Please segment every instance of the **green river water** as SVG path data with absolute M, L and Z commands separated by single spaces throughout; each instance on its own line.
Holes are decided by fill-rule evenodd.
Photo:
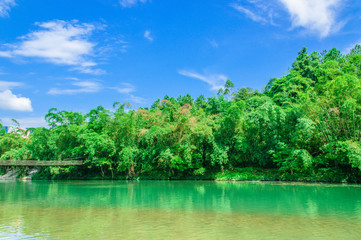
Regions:
M 0 186 L 0 239 L 173 239 L 308 239 L 361 239 L 361 185 L 278 183 L 240 182 L 152 181 L 128 182 L 124 181 L 1 181 Z

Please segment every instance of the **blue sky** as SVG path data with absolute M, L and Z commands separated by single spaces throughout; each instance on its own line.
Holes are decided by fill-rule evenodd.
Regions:
M 195 98 L 201 94 L 207 97 L 214 95 L 227 78 L 235 83 L 236 88 L 249 87 L 262 90 L 270 78 L 284 75 L 303 46 L 308 47 L 309 51 L 320 51 L 335 47 L 345 52 L 361 41 L 361 2 L 348 0 L 184 0 L 76 0 L 0 0 L 0 118 L 4 125 L 10 124 L 10 119 L 15 118 L 25 127 L 45 126 L 44 116 L 50 108 L 55 107 L 61 110 L 86 112 L 99 105 L 110 109 L 114 102 L 130 102 L 136 108 L 140 106 L 149 106 L 157 99 L 167 94 L 176 97 L 189 93 Z

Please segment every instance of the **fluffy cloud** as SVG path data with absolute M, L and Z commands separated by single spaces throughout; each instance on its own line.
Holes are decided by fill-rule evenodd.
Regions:
M 185 76 L 203 81 L 211 86 L 211 90 L 218 90 L 223 87 L 227 79 L 227 78 L 225 75 L 221 74 L 205 74 L 203 75 L 195 72 L 183 70 L 177 72 L 180 73 L 178 74 Z
M 315 34 L 321 37 L 325 37 L 338 30 L 343 26 L 343 22 L 337 22 L 337 12 L 340 11 L 342 2 L 341 0 L 274 0 L 270 1 L 258 0 L 249 0 L 241 4 L 231 4 L 230 6 L 242 14 L 256 22 L 264 24 L 266 23 L 274 25 L 279 25 L 274 23 L 274 20 L 280 20 L 282 12 L 287 12 L 290 18 L 292 28 L 301 28 L 305 30 L 309 33 Z
M 279 0 L 287 9 L 291 17 L 293 27 L 302 27 L 312 32 L 318 33 L 321 37 L 325 37 L 330 34 L 334 30 L 336 30 L 338 26 L 336 23 L 336 11 L 338 10 L 342 0 Z
M 138 4 L 139 3 L 144 3 L 148 1 L 149 0 L 119 0 L 119 4 L 123 7 L 132 7 Z
M 18 111 L 33 111 L 31 104 L 31 100 L 28 98 L 22 97 L 20 96 L 14 95 L 10 89 L 24 85 L 20 82 L 19 82 L 0 81 L 0 109 Z
M 15 0 L 0 0 L 0 17 L 5 17 L 9 15 L 10 14 L 8 14 L 11 8 L 16 5 Z
M 91 81 L 82 81 L 78 82 L 73 82 L 72 85 L 78 88 L 69 89 L 65 89 L 53 88 L 48 91 L 48 94 L 53 95 L 71 95 L 81 93 L 92 93 L 100 91 L 102 87 L 101 86 L 99 83 Z
M 21 111 L 25 111 L 32 112 L 33 110 L 32 106 L 31 105 L 31 100 L 28 98 L 23 97 L 14 95 L 11 91 L 11 90 L 8 89 L 1 92 L 0 93 L 0 109 L 6 110 Z
M 76 21 L 67 22 L 67 21 L 56 20 L 48 22 L 38 23 L 36 24 L 42 29 L 30 33 L 20 38 L 22 41 L 18 43 L 10 45 L 6 51 L 0 51 L 0 57 L 15 57 L 19 56 L 24 57 L 33 57 L 42 59 L 55 64 L 72 66 L 75 69 L 85 73 L 100 74 L 101 70 L 93 68 L 97 65 L 91 58 L 94 52 L 94 48 L 96 44 L 89 41 L 90 34 L 95 30 L 95 26 L 91 24 L 80 24 Z
M 152 42 L 154 40 L 152 36 L 151 37 L 151 32 L 148 30 L 147 29 L 144 33 L 144 37 L 148 40 Z

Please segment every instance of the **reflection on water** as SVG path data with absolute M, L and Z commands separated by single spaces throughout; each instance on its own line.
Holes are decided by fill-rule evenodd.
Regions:
M 361 187 L 356 185 L 294 184 L 256 183 L 238 182 L 234 183 L 224 182 L 189 182 L 145 181 L 141 182 L 109 181 L 71 181 L 67 182 L 0 182 L 0 239 L 124 239 L 293 239 L 361 239 Z

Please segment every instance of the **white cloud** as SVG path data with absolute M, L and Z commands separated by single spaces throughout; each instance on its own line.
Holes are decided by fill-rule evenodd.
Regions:
M 123 7 L 132 7 L 138 4 L 139 3 L 144 3 L 148 1 L 149 0 L 119 0 L 119 4 Z
M 224 87 L 225 81 L 226 83 L 227 78 L 225 75 L 221 74 L 205 74 L 203 75 L 195 72 L 183 70 L 177 72 L 180 73 L 178 74 L 185 76 L 200 80 L 210 85 L 211 86 L 211 90 L 219 90 L 219 89 Z
M 10 9 L 16 5 L 15 0 L 0 0 L 0 17 L 4 17 L 9 16 L 9 13 Z
M 151 32 L 148 30 L 147 29 L 144 33 L 144 37 L 150 41 L 152 42 L 154 40 L 152 36 L 151 37 Z
M 17 120 L 19 122 L 20 126 L 24 128 L 37 127 L 45 127 L 48 125 L 43 116 L 40 117 L 34 117 L 18 118 L 14 119 Z M 1 118 L 1 121 L 4 126 L 9 126 L 13 125 L 13 123 L 12 118 L 5 117 L 7 118 Z
M 0 57 L 12 57 L 12 55 L 10 51 L 0 51 Z
M 0 109 L 18 111 L 33 111 L 31 104 L 31 102 L 29 98 L 27 98 L 19 96 L 13 94 L 10 89 L 24 85 L 20 82 L 0 81 Z
M 121 94 L 125 94 L 126 95 L 126 99 L 131 102 L 137 104 L 142 104 L 146 103 L 146 99 L 142 98 L 143 97 L 136 96 L 130 93 L 135 92 L 136 88 L 132 84 L 126 83 L 122 83 L 123 87 L 110 87 L 110 89 L 112 89 L 116 91 Z
M 321 38 L 325 37 L 334 32 L 337 32 L 345 23 L 345 21 L 337 21 L 337 14 L 341 9 L 343 1 L 341 0 L 273 0 L 269 1 L 261 0 L 248 0 L 242 4 L 231 4 L 230 6 L 254 21 L 264 24 L 269 24 L 277 26 L 281 25 L 274 22 L 281 19 L 281 13 L 287 12 L 290 18 L 287 15 L 287 21 L 291 20 L 292 27 L 293 29 L 298 28 L 302 28 L 308 33 L 319 35 Z
M 118 92 L 118 93 L 125 94 L 130 94 L 130 93 L 135 91 L 135 87 L 132 85 L 128 83 L 123 83 L 123 85 L 122 83 L 123 87 L 113 87 L 109 88 L 112 89 Z
M 134 88 L 128 87 L 121 88 L 117 87 L 115 87 L 111 88 L 115 90 L 119 93 L 126 94 L 128 94 L 134 91 Z
M 239 12 L 246 15 L 246 16 L 254 21 L 264 23 L 268 21 L 264 18 L 256 14 L 250 10 L 240 5 L 236 4 L 231 4 L 231 8 L 232 7 Z
M 53 95 L 73 95 L 83 93 L 93 93 L 98 92 L 105 89 L 109 89 L 114 90 L 119 93 L 124 95 L 125 99 L 131 102 L 138 104 L 145 103 L 146 101 L 143 97 L 136 96 L 131 93 L 135 92 L 136 88 L 135 86 L 129 83 L 120 83 L 118 86 L 114 87 L 105 86 L 95 81 L 90 80 L 88 81 L 82 81 L 77 78 L 67 77 L 67 79 L 74 81 L 70 84 L 75 88 L 51 88 L 46 94 Z
M 136 96 L 132 94 L 131 93 L 135 92 L 136 88 L 132 84 L 126 83 L 121 83 L 120 86 L 114 87 L 109 87 L 103 86 L 97 82 L 93 81 L 81 81 L 77 78 L 66 78 L 73 81 L 74 82 L 70 84 L 74 86 L 74 88 L 68 88 L 64 89 L 58 88 L 54 88 L 50 89 L 47 93 L 51 95 L 71 95 L 83 93 L 93 93 L 101 91 L 103 89 L 111 89 L 116 91 L 121 94 L 124 94 L 126 99 L 131 102 L 138 104 L 144 103 L 146 102 L 144 98 Z
M 75 77 L 65 77 L 65 79 L 70 80 L 77 81 L 81 80 L 79 78 Z
M 99 83 L 91 81 L 81 81 L 77 82 L 73 82 L 72 85 L 78 88 L 69 89 L 65 89 L 53 88 L 48 91 L 48 94 L 53 95 L 71 95 L 81 93 L 92 93 L 100 91 L 102 87 Z
M 146 99 L 145 99 L 141 97 L 130 94 L 128 98 L 131 102 L 138 104 L 142 104 L 146 103 Z
M 96 27 L 91 24 L 81 24 L 76 21 L 66 21 L 56 20 L 48 22 L 38 23 L 36 24 L 42 29 L 30 33 L 24 36 L 20 37 L 21 42 L 10 45 L 6 45 L 8 49 L 0 52 L 0 57 L 33 57 L 42 59 L 55 64 L 72 66 L 73 68 L 81 72 L 97 74 L 101 73 L 101 70 L 93 68 L 98 64 L 91 59 L 96 44 L 89 41 L 89 37 Z
M 1 92 L 0 93 L 0 109 L 18 111 L 28 111 L 32 113 L 33 109 L 31 105 L 31 100 L 28 98 L 14 95 L 11 91 L 11 90 L 8 89 Z
M 339 27 L 336 21 L 336 11 L 338 10 L 342 0 L 279 0 L 287 9 L 291 17 L 293 27 L 302 27 L 310 31 L 318 34 L 322 37 L 328 36 L 331 32 L 336 31 Z
M 14 82 L 4 81 L 0 81 L 0 91 L 3 91 L 9 89 L 13 89 L 11 88 L 22 86 L 23 84 L 19 82 Z
M 121 94 L 124 94 L 126 98 L 126 100 L 132 103 L 139 104 L 143 104 L 147 102 L 146 99 L 143 98 L 138 96 L 133 95 L 132 93 L 135 92 L 136 88 L 135 86 L 129 83 L 121 83 L 122 87 L 109 87 L 109 89 L 112 89 L 116 91 Z

